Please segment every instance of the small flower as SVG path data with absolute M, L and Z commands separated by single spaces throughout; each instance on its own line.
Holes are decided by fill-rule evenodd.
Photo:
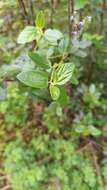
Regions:
M 90 23 L 92 19 L 92 17 L 91 16 L 87 16 L 87 19 Z
M 80 21 L 79 24 L 82 28 L 84 24 L 84 22 L 82 21 Z
M 70 16 L 70 21 L 74 21 L 74 16 L 72 16 L 74 15 Z

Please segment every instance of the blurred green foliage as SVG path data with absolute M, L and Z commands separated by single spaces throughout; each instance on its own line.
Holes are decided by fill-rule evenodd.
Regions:
M 101 179 L 106 177 L 106 165 L 107 164 L 103 163 L 102 170 L 104 170 L 102 174 L 98 173 L 97 172 L 93 165 L 96 160 L 97 159 L 93 156 L 94 152 L 88 153 L 82 153 L 76 150 L 76 144 L 71 140 L 66 140 L 61 138 L 57 139 L 50 139 L 49 135 L 44 135 L 37 137 L 33 138 L 29 146 L 29 148 L 22 140 L 18 140 L 9 144 L 6 150 L 6 154 L 8 158 L 5 164 L 6 172 L 11 174 L 12 184 L 13 189 L 17 190 L 28 189 L 32 190 L 36 188 L 43 189 L 62 189 L 67 190 L 65 189 L 71 190 L 69 189 L 75 190 L 76 188 L 88 190 L 89 189 L 95 190 L 96 189 L 103 189 L 103 180 Z M 91 152 L 91 146 L 90 149 Z

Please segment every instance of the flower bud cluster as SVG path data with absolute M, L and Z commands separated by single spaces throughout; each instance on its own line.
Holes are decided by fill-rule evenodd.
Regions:
M 91 16 L 87 16 L 82 20 L 78 21 L 76 14 L 77 14 L 75 11 L 74 15 L 71 15 L 70 19 L 72 26 L 72 33 L 74 36 L 80 34 L 83 30 L 87 24 L 91 22 L 92 18 Z

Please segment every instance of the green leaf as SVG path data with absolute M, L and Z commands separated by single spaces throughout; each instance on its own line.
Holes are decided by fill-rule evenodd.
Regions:
M 71 83 L 75 85 L 78 85 L 79 81 L 78 78 L 79 80 L 80 75 L 79 68 L 78 70 L 75 66 L 74 71 L 71 78 Z
M 38 35 L 38 29 L 37 31 L 36 27 L 32 26 L 28 26 L 24 28 L 24 29 L 20 34 L 17 40 L 17 41 L 19 44 L 23 44 L 31 42 L 36 39 L 36 35 Z
M 43 68 L 46 69 L 50 68 L 51 63 L 50 62 L 45 56 L 40 54 L 41 53 L 36 52 L 36 53 L 31 52 L 30 51 L 29 56 L 37 65 L 38 66 Z
M 70 42 L 69 44 L 70 40 L 69 42 L 69 37 L 64 36 L 60 41 L 59 44 L 59 49 L 58 49 L 60 53 L 68 53 L 70 49 Z
M 42 11 L 38 12 L 38 13 L 36 17 L 36 26 L 42 29 L 45 25 L 45 17 L 43 11 Z
M 26 72 L 22 72 L 17 75 L 17 79 L 21 82 L 28 86 L 35 88 L 44 88 L 48 87 L 48 76 L 46 72 L 40 71 L 24 71 Z
M 82 8 L 87 4 L 88 0 L 76 0 L 75 3 L 75 10 L 77 10 Z
M 93 126 L 89 126 L 90 135 L 91 133 L 93 136 L 97 136 L 101 135 L 101 131 L 97 128 Z
M 34 88 L 36 89 L 32 89 L 31 94 L 34 96 L 36 96 L 36 98 L 44 100 L 48 100 L 49 102 L 50 99 L 49 92 L 48 88 L 44 88 L 40 89 Z
M 45 39 L 50 43 L 54 45 L 57 45 L 58 40 L 62 39 L 63 38 L 63 34 L 59 31 L 55 29 L 51 30 L 53 29 L 47 29 L 44 34 Z
M 65 86 L 61 86 L 60 89 L 60 95 L 58 99 L 57 100 L 57 101 L 61 106 L 62 107 L 66 106 L 69 102 L 69 96 L 67 95 L 67 91 Z
M 5 64 L 1 66 L 0 71 L 0 80 L 1 80 L 7 77 L 13 76 L 19 73 L 20 72 L 20 68 L 16 65 L 12 64 Z
M 60 90 L 57 86 L 51 85 L 50 86 L 50 93 L 53 100 L 57 100 L 58 99 L 60 94 Z
M 90 135 L 90 134 L 94 136 L 97 136 L 101 135 L 101 131 L 92 125 L 87 126 L 80 123 L 79 123 L 75 125 L 75 132 L 82 134 L 86 136 Z
M 71 78 L 74 70 L 74 66 L 73 63 L 62 63 L 64 64 L 60 64 L 59 66 L 55 71 L 53 75 L 53 83 L 57 85 L 62 85 L 69 81 Z

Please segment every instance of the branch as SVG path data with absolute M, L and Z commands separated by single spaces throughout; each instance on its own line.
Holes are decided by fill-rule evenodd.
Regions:
M 31 13 L 32 24 L 35 25 L 35 17 L 34 13 L 33 4 L 32 0 L 29 0 L 30 13 Z
M 102 0 L 102 4 L 103 2 L 102 7 L 101 19 L 100 24 L 100 29 L 99 34 L 101 34 L 103 30 L 104 26 L 104 17 L 106 6 L 106 0 Z
M 7 82 L 15 82 L 17 80 L 9 78 L 5 78 L 4 81 Z
M 87 75 L 87 81 L 86 81 L 89 86 L 91 82 L 93 77 L 94 72 L 94 68 L 96 64 L 96 50 L 94 46 L 92 46 L 90 50 L 90 62 Z M 87 68 L 86 67 L 86 69 L 87 69 Z
M 22 10 L 22 14 L 24 19 L 26 22 L 26 24 L 30 24 L 30 23 L 27 11 L 26 10 L 25 4 L 24 4 L 23 0 L 18 0 L 20 6 Z
M 50 26 L 53 27 L 53 21 L 54 9 L 54 0 L 51 0 L 51 9 L 50 22 Z
M 74 13 L 74 0 L 71 0 L 71 12 L 73 16 Z
M 75 21 L 71 20 L 71 16 L 75 15 L 74 14 L 74 0 L 68 0 L 68 20 L 69 34 L 69 38 L 71 39 L 72 30 L 73 26 L 73 22 Z
M 87 145 L 85 145 L 79 149 L 78 148 L 76 152 L 77 154 L 82 152 L 83 151 L 87 150 L 89 146 L 90 147 L 91 146 L 92 148 L 92 146 L 96 148 L 98 150 L 102 151 L 103 150 L 103 146 L 102 145 L 97 143 L 96 141 L 89 139 L 88 138 L 88 142 L 85 144 Z

